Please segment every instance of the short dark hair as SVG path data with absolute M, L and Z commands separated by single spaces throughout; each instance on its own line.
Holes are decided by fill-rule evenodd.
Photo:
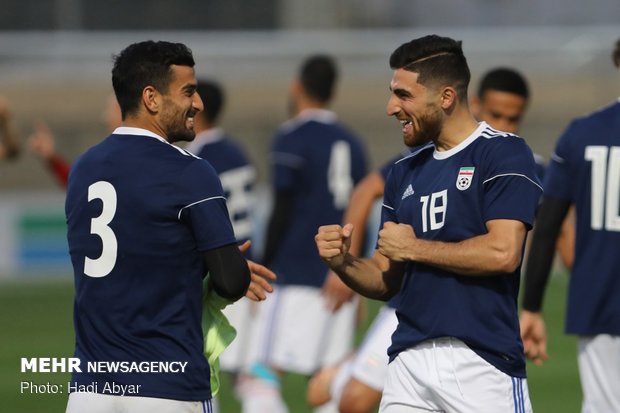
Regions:
M 523 97 L 526 101 L 529 97 L 529 90 L 527 82 L 523 76 L 517 70 L 501 67 L 488 71 L 481 79 L 478 91 L 478 96 L 481 100 L 486 91 L 493 90 L 507 92 Z
M 212 123 L 216 122 L 223 107 L 225 100 L 224 92 L 219 84 L 214 81 L 206 79 L 198 79 L 197 92 L 203 102 L 204 110 L 199 113 L 206 118 L 206 120 Z
M 431 87 L 438 87 L 450 85 L 456 89 L 460 101 L 467 101 L 467 89 L 471 76 L 467 62 L 462 50 L 462 42 L 446 37 L 435 35 L 428 35 L 403 44 L 396 49 L 390 56 L 390 67 L 395 70 L 400 69 L 418 73 L 418 83 Z
M 183 44 L 160 41 L 145 41 L 131 44 L 114 57 L 114 65 L 112 71 L 112 81 L 115 94 L 121 110 L 122 118 L 125 119 L 126 115 L 134 112 L 138 109 L 142 92 L 145 87 L 150 85 L 163 93 L 167 93 L 171 80 L 171 65 L 177 65 L 193 67 L 195 64 L 191 50 Z
M 618 68 L 620 68 L 620 39 L 618 39 L 615 44 L 615 48 L 613 52 L 612 53 L 612 59 L 614 63 L 614 65 Z
M 299 79 L 306 93 L 313 99 L 321 103 L 326 103 L 331 100 L 338 75 L 337 67 L 334 61 L 330 56 L 324 55 L 315 55 L 306 59 L 303 63 L 300 70 Z

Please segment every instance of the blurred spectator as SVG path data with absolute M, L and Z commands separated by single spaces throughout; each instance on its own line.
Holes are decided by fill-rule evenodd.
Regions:
M 16 130 L 13 123 L 10 107 L 7 99 L 0 96 L 0 159 L 14 159 L 18 156 L 20 151 L 18 137 Z
M 28 144 L 30 151 L 41 159 L 46 164 L 50 171 L 62 186 L 66 188 L 70 167 L 69 162 L 56 152 L 56 140 L 46 122 L 40 120 L 35 123 L 33 132 L 28 139 Z M 119 106 L 114 96 L 110 95 L 108 99 L 102 115 L 103 120 L 109 133 L 121 125 L 121 115 Z

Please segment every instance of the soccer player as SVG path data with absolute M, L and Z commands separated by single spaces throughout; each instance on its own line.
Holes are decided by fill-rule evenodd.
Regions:
M 398 302 L 398 295 L 383 307 L 372 324 L 357 353 L 341 366 L 324 368 L 314 376 L 308 387 L 308 397 L 311 405 L 320 405 L 332 398 L 338 404 L 340 413 L 369 412 L 376 408 L 380 400 L 389 362 L 387 354 L 391 336 L 397 325 L 395 312 Z M 478 120 L 487 122 L 492 128 L 511 133 L 517 133 L 528 104 L 529 92 L 525 78 L 514 69 L 506 68 L 495 68 L 486 72 L 480 82 L 477 95 L 470 100 L 472 112 Z M 383 196 L 385 181 L 392 166 L 395 162 L 410 154 L 409 150 L 396 158 L 389 161 L 382 168 L 367 175 L 355 188 L 343 222 L 353 224 L 356 230 L 351 239 L 349 253 L 356 255 L 361 252 L 361 243 L 369 214 L 375 200 Z M 543 159 L 535 156 L 538 168 L 545 166 L 538 161 Z
M 406 146 L 426 145 L 394 165 L 386 182 L 381 229 L 375 253 L 371 259 L 360 259 L 348 253 L 353 225 L 330 225 L 320 227 L 315 239 L 321 257 L 351 287 L 367 297 L 386 300 L 400 292 L 401 300 L 397 308 L 398 324 L 389 351 L 390 364 L 381 402 L 381 411 L 386 413 L 424 411 L 532 411 L 528 394 L 522 343 L 520 339 L 516 304 L 522 248 L 542 189 L 537 180 L 532 152 L 521 138 L 491 128 L 484 122 L 477 123 L 467 104 L 467 86 L 471 75 L 459 41 L 433 35 L 416 39 L 397 48 L 389 59 L 393 74 L 386 113 L 399 119 Z
M 4 98 L 0 96 L 0 160 L 6 159 L 11 160 L 17 158 L 20 151 L 20 147 L 17 133 L 13 122 L 9 102 Z
M 243 385 L 244 412 L 270 411 L 275 413 L 286 410 L 277 385 L 279 371 L 309 375 L 322 366 L 339 362 L 347 356 L 351 350 L 355 325 L 356 302 L 349 302 L 335 312 L 331 311 L 321 290 L 327 275 L 327 269 L 317 253 L 312 239 L 318 225 L 341 220 L 355 184 L 362 179 L 366 171 L 366 159 L 361 141 L 337 121 L 335 113 L 329 110 L 337 78 L 337 69 L 332 57 L 321 55 L 309 57 L 302 63 L 299 74 L 290 89 L 290 103 L 294 117 L 282 126 L 275 137 L 272 149 L 272 179 L 275 201 L 268 228 L 263 262 L 278 272 L 278 281 L 274 288 L 275 299 L 260 306 L 254 331 L 257 333 L 251 359 L 262 362 L 251 370 L 255 377 Z
M 184 44 L 147 41 L 129 45 L 115 57 L 111 80 L 122 112 L 123 125 L 80 157 L 73 166 L 69 178 L 66 205 L 69 247 L 75 278 L 74 322 L 76 335 L 75 355 L 80 361 L 81 370 L 73 373 L 66 412 L 209 412 L 211 398 L 209 365 L 203 353 L 204 343 L 201 321 L 204 276 L 208 273 L 211 287 L 221 297 L 234 301 L 245 294 L 259 300 L 265 297 L 265 284 L 260 284 L 261 277 L 274 277 L 269 270 L 245 259 L 237 246 L 220 182 L 213 168 L 205 161 L 171 144 L 178 141 L 191 141 L 194 137 L 195 116 L 204 106 L 196 92 L 197 84 L 192 53 Z M 108 364 L 118 362 L 118 370 Z
M 219 118 L 225 102 L 225 96 L 221 86 L 215 81 L 199 78 L 197 92 L 203 102 L 204 110 L 198 113 L 194 118 L 196 138 L 185 148 L 190 152 L 209 162 L 213 167 L 220 178 L 235 236 L 240 245 L 250 239 L 254 228 L 252 214 L 253 191 L 256 179 L 256 172 L 241 146 L 229 136 L 219 126 Z M 249 338 L 250 327 L 255 310 L 250 299 L 242 298 L 222 311 L 237 332 L 235 339 L 231 344 L 220 356 L 220 370 L 235 374 L 240 372 L 244 366 L 245 356 L 250 345 Z M 252 258 L 249 250 L 244 253 L 247 258 Z
M 562 221 L 570 206 L 574 206 L 577 218 L 575 260 L 571 271 L 565 329 L 566 333 L 578 335 L 578 361 L 583 397 L 582 411 L 594 413 L 620 411 L 620 302 L 619 254 L 620 234 L 620 102 L 615 101 L 610 105 L 571 122 L 558 141 L 545 180 L 545 193 L 537 217 L 538 224 L 529 254 L 525 275 L 525 285 L 521 326 L 526 355 L 539 364 L 547 358 L 545 323 L 541 312 L 544 294 L 552 263 L 553 247 Z M 620 68 L 620 39 L 612 55 L 616 67 Z

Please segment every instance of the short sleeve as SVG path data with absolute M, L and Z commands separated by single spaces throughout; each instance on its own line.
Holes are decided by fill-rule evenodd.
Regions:
M 515 136 L 496 138 L 500 139 L 487 156 L 486 167 L 483 184 L 483 215 L 485 222 L 494 219 L 508 219 L 521 221 L 531 228 L 534 221 L 537 206 L 543 191 L 536 174 L 536 165 L 531 151 L 522 139 Z
M 220 180 L 212 166 L 206 161 L 197 158 L 184 172 L 181 177 L 181 183 L 184 201 L 178 213 L 179 220 L 186 222 L 191 229 L 199 251 L 204 251 L 235 243 L 235 238 Z
M 399 222 L 396 213 L 397 206 L 396 202 L 399 198 L 394 194 L 397 194 L 399 189 L 397 180 L 395 176 L 398 173 L 391 167 L 387 174 L 384 193 L 384 196 L 381 213 L 381 221 L 380 228 L 382 228 L 384 223 L 389 221 L 394 222 Z
M 571 165 L 571 155 L 573 152 L 571 142 L 575 124 L 573 121 L 560 138 L 552 155 L 550 164 L 546 172 L 544 183 L 545 191 L 545 196 L 567 200 L 572 200 L 572 191 L 574 181 L 572 173 L 576 170 L 575 165 Z

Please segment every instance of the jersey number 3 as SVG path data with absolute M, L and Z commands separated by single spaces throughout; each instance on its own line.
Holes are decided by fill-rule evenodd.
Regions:
M 111 272 L 115 265 L 117 257 L 117 247 L 118 245 L 116 237 L 109 225 L 115 215 L 117 206 L 117 196 L 114 186 L 108 182 L 104 181 L 99 181 L 89 186 L 88 193 L 88 201 L 90 202 L 95 199 L 100 199 L 103 205 L 101 214 L 97 217 L 91 219 L 90 233 L 100 237 L 102 244 L 102 251 L 100 257 L 93 259 L 85 256 L 84 269 L 84 273 L 88 276 L 97 278 L 106 276 Z

